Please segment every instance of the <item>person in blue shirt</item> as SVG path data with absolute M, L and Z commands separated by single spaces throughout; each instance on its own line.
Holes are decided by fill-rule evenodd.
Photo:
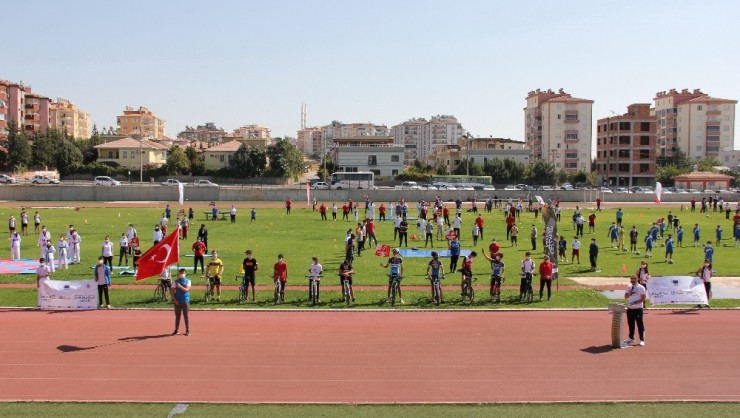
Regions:
M 652 256 L 651 251 L 652 253 L 653 243 L 653 239 L 651 234 L 647 234 L 645 238 L 646 249 L 645 252 L 645 257 L 648 258 Z
M 437 252 L 433 250 L 432 255 L 432 260 L 429 261 L 427 271 L 427 275 L 432 285 L 432 297 L 434 300 L 434 280 L 438 281 L 444 277 L 445 273 L 443 263 L 439 260 L 439 256 Z M 444 303 L 443 295 L 440 287 L 440 303 Z
M 458 237 L 456 236 L 455 238 L 449 241 L 450 257 L 451 258 L 449 272 L 453 273 L 457 270 L 457 263 L 459 258 L 461 245 Z
M 608 236 L 610 239 L 610 247 L 614 247 L 618 239 L 618 228 L 615 223 L 612 223 L 612 224 L 609 229 Z
M 165 217 L 169 220 L 171 219 L 171 210 L 170 205 L 166 205 L 165 213 Z
M 705 255 L 705 259 L 710 261 L 711 264 L 713 261 L 714 248 L 713 247 L 711 241 L 707 241 L 704 251 Z
M 650 233 L 652 237 L 653 241 L 657 241 L 659 238 L 659 230 L 656 224 L 654 222 L 651 228 Z
M 388 261 L 386 264 L 380 263 L 380 266 L 387 269 L 390 265 L 390 270 L 388 276 L 389 279 L 388 283 L 387 298 L 386 302 L 390 301 L 391 289 L 392 283 L 394 278 L 398 278 L 399 284 L 398 288 L 399 292 L 399 297 L 402 304 L 404 303 L 404 301 L 401 294 L 400 281 L 403 275 L 403 260 L 400 256 L 400 251 L 397 249 L 393 249 L 392 257 L 388 259 Z
M 672 258 L 674 250 L 674 241 L 672 237 L 672 234 L 668 234 L 667 238 L 665 242 L 665 254 L 666 262 L 670 264 L 674 263 L 673 262 Z
M 191 281 L 186 276 L 186 270 L 182 267 L 178 272 L 178 277 L 172 284 L 170 291 L 174 303 L 175 319 L 175 329 L 172 335 L 178 335 L 181 316 L 183 317 L 186 330 L 185 335 L 190 336 L 189 325 L 189 317 L 190 295 Z
M 97 266 L 94 269 L 94 276 L 98 289 L 98 302 L 100 308 L 106 307 L 109 309 L 111 308 L 108 289 L 111 283 L 110 270 L 108 266 L 104 262 L 104 257 L 100 255 Z M 103 304 L 103 297 L 105 297 L 105 304 Z
M 616 213 L 616 225 L 618 226 L 622 226 L 623 214 L 622 210 L 623 209 L 619 208 Z
M 716 236 L 716 241 L 715 245 L 717 245 L 719 246 L 722 239 L 722 229 L 720 225 L 717 225 L 716 232 L 715 230 Z
M 256 211 L 253 207 L 250 213 L 250 223 L 251 223 L 256 221 Z M 324 218 L 325 220 L 325 215 Z
M 698 246 L 699 245 L 700 237 L 700 229 L 697 223 L 695 226 L 693 230 L 694 242 L 694 247 Z
M 679 226 L 677 232 L 677 243 L 679 247 L 682 247 L 684 232 L 684 231 L 681 226 Z

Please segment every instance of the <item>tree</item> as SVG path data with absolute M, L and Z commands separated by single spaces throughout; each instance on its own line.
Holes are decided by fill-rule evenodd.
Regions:
M 185 150 L 185 154 L 190 166 L 190 170 L 192 175 L 203 175 L 206 171 L 205 164 L 202 157 L 198 153 L 196 149 L 191 146 L 187 146 Z
M 164 167 L 165 174 L 171 175 L 184 174 L 190 174 L 190 164 L 184 151 L 178 146 L 173 145 L 170 149 L 166 160 L 165 169 Z
M 70 174 L 72 169 L 82 163 L 83 159 L 82 153 L 72 140 L 64 140 L 59 142 L 57 149 L 54 156 L 55 158 L 55 167 L 59 170 L 60 174 L 65 175 Z
M 444 164 L 439 164 L 436 169 L 435 172 L 436 175 L 448 175 L 448 169 L 446 165 Z
M 241 177 L 257 177 L 264 174 L 267 164 L 267 158 L 266 153 L 256 148 L 253 148 L 243 143 L 233 155 L 229 163 L 229 171 L 234 175 Z
M 504 166 L 509 175 L 509 181 L 515 181 L 519 179 L 523 179 L 525 174 L 526 168 L 523 162 L 508 158 L 504 160 Z
M 23 171 L 30 165 L 32 157 L 32 150 L 25 132 L 19 132 L 18 125 L 12 119 L 8 125 L 8 134 L 7 143 L 8 153 L 7 168 L 13 171 Z
M 44 134 L 38 134 L 35 139 L 32 146 L 32 157 L 33 165 L 38 168 L 48 169 L 55 167 L 55 154 L 57 146 L 57 141 Z
M 529 180 L 535 184 L 542 185 L 548 185 L 553 184 L 556 180 L 556 172 L 554 164 L 552 162 L 544 160 L 539 160 L 530 166 L 530 173 Z
M 298 179 L 304 172 L 305 168 L 305 164 L 303 160 L 303 154 L 292 144 L 287 139 L 277 138 L 274 144 L 268 148 L 267 153 L 270 167 L 268 173 L 269 176 L 273 177 Z
M 508 183 L 510 179 L 509 174 L 504 164 L 504 161 L 498 158 L 494 158 L 494 159 L 486 163 L 484 167 L 486 174 L 492 177 L 494 183 Z

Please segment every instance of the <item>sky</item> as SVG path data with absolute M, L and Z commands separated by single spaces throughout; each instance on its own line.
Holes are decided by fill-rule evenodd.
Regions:
M 53 98 L 65 97 L 90 114 L 98 129 L 113 125 L 126 106 L 145 106 L 167 121 L 167 135 L 173 137 L 186 127 L 212 122 L 228 131 L 250 123 L 269 127 L 274 137 L 295 136 L 300 126 L 301 103 L 307 103 L 307 126 L 323 126 L 337 120 L 345 123 L 369 122 L 390 127 L 414 117 L 453 115 L 471 134 L 524 140 L 524 105 L 529 90 L 562 89 L 576 97 L 594 100 L 593 120 L 624 112 L 630 103 L 651 103 L 657 91 L 698 88 L 714 97 L 740 99 L 740 36 L 739 29 L 740 1 L 566 1 L 310 0 L 225 0 L 219 1 L 161 0 L 113 2 L 92 0 L 36 1 L 0 0 L 5 40 L 0 58 L 0 78 L 31 85 L 36 93 Z

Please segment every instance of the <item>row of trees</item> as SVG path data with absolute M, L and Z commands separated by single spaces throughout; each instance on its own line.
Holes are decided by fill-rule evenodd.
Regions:
M 125 176 L 129 170 L 125 168 L 97 162 L 98 155 L 95 146 L 102 142 L 95 126 L 90 139 L 77 140 L 56 129 L 34 134 L 32 142 L 26 133 L 18 129 L 18 125 L 11 121 L 8 128 L 7 152 L 0 152 L 0 171 L 21 172 L 31 169 L 58 170 L 61 175 L 82 174 L 118 176 Z M 264 151 L 244 144 L 233 154 L 226 169 L 207 171 L 201 152 L 190 146 L 183 148 L 176 146 L 171 147 L 164 165 L 157 167 L 144 167 L 146 177 L 173 175 L 208 175 L 222 177 L 270 177 L 298 179 L 305 171 L 305 165 L 302 154 L 288 139 L 276 138 L 273 144 Z

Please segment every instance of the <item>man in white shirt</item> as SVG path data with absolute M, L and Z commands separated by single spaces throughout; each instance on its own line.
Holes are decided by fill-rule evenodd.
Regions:
M 645 329 L 643 321 L 643 312 L 644 302 L 646 298 L 646 291 L 644 287 L 639 284 L 636 276 L 632 276 L 630 279 L 630 285 L 627 286 L 624 297 L 628 302 L 627 317 L 628 321 L 629 333 L 628 339 L 624 343 L 630 345 L 634 342 L 635 325 L 636 323 L 639 333 L 640 340 L 639 345 L 644 347 L 645 343 Z
M 581 244 L 579 240 L 578 241 L 578 237 L 576 234 L 573 241 L 571 246 L 572 250 L 572 254 L 571 263 L 573 263 L 574 259 L 578 259 L 578 264 L 580 264 L 580 248 Z
M 312 291 L 311 282 L 316 281 L 316 298 L 319 304 L 320 302 L 320 280 L 323 273 L 323 267 L 318 261 L 318 257 L 312 257 L 312 264 L 308 267 L 309 277 L 309 300 L 312 300 Z

